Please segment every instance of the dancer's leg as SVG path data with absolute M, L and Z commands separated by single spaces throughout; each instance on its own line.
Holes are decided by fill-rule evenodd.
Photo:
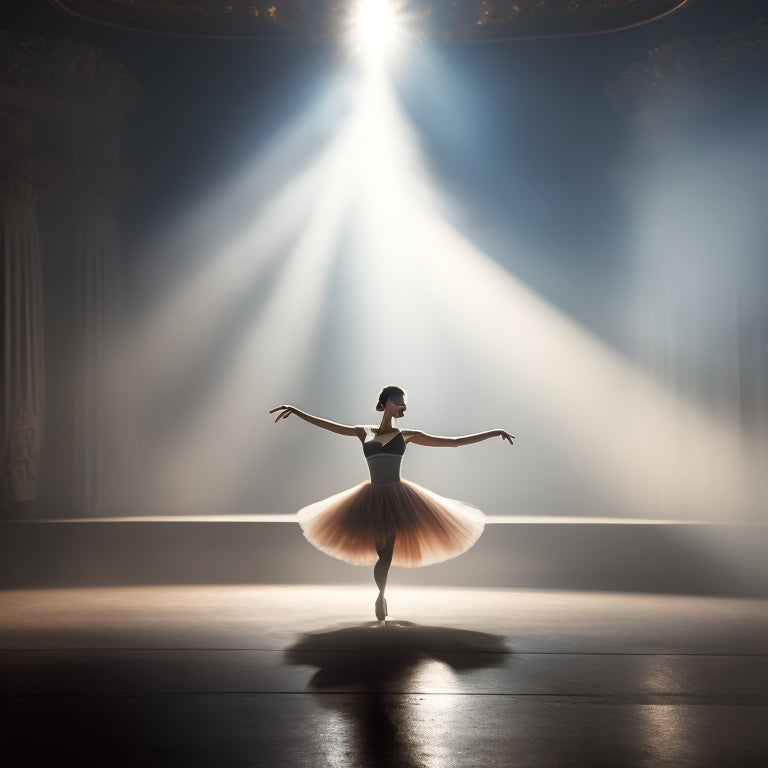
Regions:
M 377 542 L 376 547 L 379 558 L 374 568 L 374 578 L 379 590 L 379 595 L 376 601 L 375 609 L 377 619 L 382 620 L 386 617 L 387 613 L 386 601 L 384 595 L 393 555 L 395 535 L 388 537 L 385 543 L 381 547 Z

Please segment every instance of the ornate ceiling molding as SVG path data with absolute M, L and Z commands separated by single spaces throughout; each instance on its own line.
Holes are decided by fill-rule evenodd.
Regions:
M 358 0 L 50 0 L 56 5 L 72 14 L 88 20 L 142 32 L 193 37 L 282 39 L 305 41 L 334 41 L 343 36 L 346 23 Z M 689 4 L 692 0 L 404 0 L 404 8 L 411 17 L 416 33 L 423 37 L 442 36 L 450 42 L 482 42 L 601 34 L 644 24 L 670 14 Z
M 617 77 L 604 83 L 605 92 L 615 111 L 620 115 L 627 117 L 643 112 L 662 99 L 674 100 L 682 110 L 694 105 L 710 109 L 727 102 L 727 95 L 734 90 L 734 85 L 752 72 L 764 74 L 768 58 L 768 19 L 759 19 L 753 28 L 729 32 L 718 36 L 711 35 L 696 41 L 680 38 L 649 50 L 643 60 L 635 63 Z
M 5 31 L 0 31 L 0 89 L 34 100 L 39 105 L 46 99 L 53 109 L 59 101 L 71 110 L 72 99 L 80 104 L 107 112 L 122 113 L 134 105 L 138 92 L 138 82 L 126 74 L 122 64 L 106 59 L 101 50 L 92 46 L 67 40 L 59 40 L 52 44 L 41 38 L 17 38 Z
M 42 198 L 68 205 L 104 210 L 115 210 L 120 197 L 131 182 L 134 170 L 125 166 L 121 158 L 121 118 L 137 99 L 138 83 L 124 72 L 123 64 L 106 59 L 98 48 L 65 40 L 50 43 L 40 38 L 16 38 L 4 31 L 0 33 L 0 198 L 29 202 Z

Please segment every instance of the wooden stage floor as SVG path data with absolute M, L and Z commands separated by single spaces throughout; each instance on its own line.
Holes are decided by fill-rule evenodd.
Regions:
M 207 585 L 10 589 L 0 592 L 0 726 L 3 766 L 207 766 L 471 768 L 555 768 L 559 766 L 668 766 L 674 768 L 764 768 L 768 762 L 768 602 L 759 598 L 503 589 L 454 589 L 397 585 L 395 577 L 388 594 L 391 619 L 385 626 L 373 621 L 373 586 Z

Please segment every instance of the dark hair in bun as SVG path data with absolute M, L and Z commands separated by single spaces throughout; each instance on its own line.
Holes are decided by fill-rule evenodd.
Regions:
M 387 401 L 394 396 L 398 396 L 402 397 L 405 395 L 405 391 L 397 386 L 391 385 L 384 388 L 380 393 L 376 407 L 376 411 L 384 411 L 385 407 Z

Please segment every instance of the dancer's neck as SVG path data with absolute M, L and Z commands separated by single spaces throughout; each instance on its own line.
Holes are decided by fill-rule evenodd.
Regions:
M 385 414 L 382 419 L 381 423 L 378 429 L 378 434 L 387 434 L 395 430 L 394 429 L 392 423 L 392 416 Z

